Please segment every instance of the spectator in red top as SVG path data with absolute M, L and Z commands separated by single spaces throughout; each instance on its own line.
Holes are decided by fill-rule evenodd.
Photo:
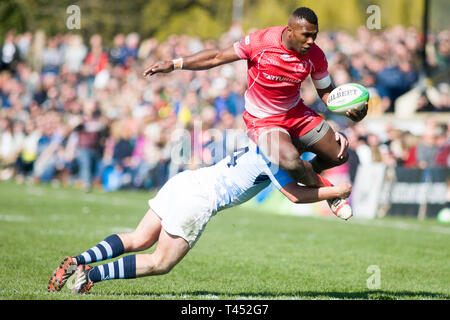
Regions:
M 438 148 L 437 155 L 436 153 L 435 160 L 435 165 L 439 167 L 450 167 L 450 143 L 449 134 L 450 132 L 447 125 L 444 124 L 439 127 L 439 131 L 438 135 L 436 139 L 436 144 Z
M 415 136 L 409 132 L 405 132 L 403 135 L 404 149 L 404 151 L 403 162 L 399 164 L 401 164 L 405 167 L 414 168 L 418 167 L 418 163 L 416 154 L 417 146 L 419 142 L 419 138 Z
M 96 34 L 91 37 L 90 41 L 91 49 L 87 55 L 84 63 L 89 69 L 89 75 L 95 75 L 106 68 L 108 63 L 108 55 L 107 51 L 103 49 L 102 44 L 102 39 L 100 35 Z

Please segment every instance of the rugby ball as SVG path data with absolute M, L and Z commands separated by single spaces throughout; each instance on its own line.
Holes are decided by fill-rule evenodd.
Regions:
M 364 106 L 365 102 L 369 101 L 369 93 L 367 89 L 363 86 L 359 84 L 353 83 L 347 83 L 349 84 L 344 84 L 337 87 L 330 93 L 327 99 L 327 105 L 328 109 L 334 113 L 341 115 L 345 115 L 346 111 L 350 109 L 356 109 L 361 110 Z

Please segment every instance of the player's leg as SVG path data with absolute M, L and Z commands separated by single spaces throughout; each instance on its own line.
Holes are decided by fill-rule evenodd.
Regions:
M 68 278 L 75 272 L 77 265 L 92 263 L 111 259 L 121 255 L 126 252 L 132 252 L 144 250 L 149 248 L 156 242 L 161 229 L 161 220 L 150 208 L 134 231 L 130 233 L 118 234 L 114 234 L 109 236 L 93 247 L 78 255 L 65 257 L 58 267 L 53 273 L 48 283 L 48 290 L 51 292 L 60 290 L 65 284 Z
M 155 251 L 151 254 L 141 254 L 136 256 L 136 277 L 140 277 L 166 274 L 177 264 L 183 259 L 190 249 L 190 247 L 187 241 L 181 237 L 172 235 L 168 233 L 162 228 Z
M 269 130 L 262 134 L 258 140 L 258 145 L 263 153 L 272 162 L 276 164 L 283 169 L 296 181 L 310 187 L 326 187 L 333 186 L 333 184 L 314 170 L 313 164 L 300 159 L 300 154 L 297 148 L 292 142 L 290 135 L 282 130 Z M 337 197 L 327 201 L 332 212 L 337 216 L 346 219 L 352 216 L 352 210 L 347 200 Z M 334 136 L 333 130 L 328 130 L 325 136 L 331 134 Z
M 180 262 L 190 249 L 188 242 L 184 239 L 178 236 L 174 236 L 161 229 L 155 251 L 151 254 L 128 255 L 114 262 L 93 267 L 86 265 L 79 265 L 74 277 L 74 283 L 70 285 L 72 293 L 87 293 L 96 282 L 115 279 L 131 279 L 141 277 L 166 274 L 179 262 Z
M 308 186 L 317 187 L 324 186 L 323 178 L 315 172 L 312 164 L 300 158 L 300 153 L 297 148 L 293 143 L 290 135 L 286 130 L 279 128 L 272 128 L 272 129 L 262 132 L 258 139 L 258 145 L 263 154 L 273 163 L 277 165 L 288 173 L 294 180 L 299 182 Z
M 161 230 L 161 218 L 151 209 L 149 209 L 134 231 L 127 233 L 118 234 L 118 236 L 121 240 L 123 244 L 124 248 L 124 252 L 135 252 L 145 250 L 153 246 L 153 245 L 158 239 L 159 234 Z
M 129 233 L 115 234 L 111 235 L 90 249 L 74 257 L 78 264 L 87 264 L 97 262 L 114 258 L 128 252 L 132 252 L 144 250 L 150 248 L 157 240 L 161 227 L 161 220 L 153 210 L 149 209 L 146 214 L 139 223 L 137 227 L 134 231 Z
M 341 147 L 336 139 L 336 135 L 334 131 L 324 119 L 319 125 L 302 136 L 293 139 L 293 143 L 300 152 L 308 151 L 313 153 L 316 155 L 310 162 L 315 172 L 320 173 L 324 170 L 341 165 L 346 162 L 348 158 L 348 154 L 346 154 L 341 158 L 338 157 Z
M 305 134 L 297 138 L 293 139 L 293 143 L 300 152 L 305 151 L 311 152 L 317 155 L 310 161 L 310 163 L 314 171 L 319 174 L 324 170 L 340 165 L 346 162 L 348 158 L 348 154 L 345 154 L 341 159 L 339 156 L 341 150 L 341 146 L 336 139 L 336 135 L 334 131 L 324 119 L 317 126 Z M 352 216 L 352 210 L 347 200 L 337 197 L 327 201 L 331 210 L 335 215 L 346 218 Z M 320 179 L 323 186 L 332 186 L 333 184 L 325 178 L 321 177 Z
M 290 109 L 287 113 L 279 115 L 275 115 L 262 118 L 257 118 L 246 111 L 243 115 L 243 118 L 247 127 L 247 134 L 252 141 L 256 142 L 263 154 L 273 163 L 277 165 L 287 172 L 292 179 L 308 186 L 317 187 L 331 185 L 331 183 L 324 183 L 323 178 L 315 172 L 312 164 L 300 158 L 301 153 L 305 151 L 293 144 L 297 137 L 301 137 L 304 133 L 306 124 L 310 125 L 319 124 L 323 119 L 313 111 L 305 106 L 303 104 Z

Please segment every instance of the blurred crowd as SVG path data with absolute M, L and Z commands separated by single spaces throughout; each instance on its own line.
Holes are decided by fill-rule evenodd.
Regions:
M 206 48 L 227 47 L 244 35 L 239 28 L 234 27 L 217 40 L 201 41 L 193 37 L 172 35 L 162 43 L 153 38 L 143 40 L 137 33 L 117 34 L 109 45 L 97 34 L 84 41 L 80 35 L 69 33 L 48 37 L 42 32 L 18 34 L 9 31 L 0 47 L 0 180 L 48 182 L 77 186 L 86 190 L 98 186 L 108 191 L 123 188 L 159 188 L 169 177 L 182 170 L 211 164 L 246 142 L 245 127 L 241 115 L 244 110 L 244 94 L 246 87 L 246 61 L 240 61 L 208 70 L 195 72 L 184 70 L 156 76 L 147 79 L 142 76 L 145 67 L 159 60 L 166 60 L 194 53 Z M 317 42 L 327 55 L 330 72 L 336 85 L 348 82 L 358 82 L 366 86 L 371 94 L 370 113 L 393 112 L 395 99 L 415 86 L 420 76 L 420 36 L 416 30 L 398 27 L 375 33 L 361 27 L 354 37 L 346 32 L 320 33 Z M 403 165 L 413 167 L 436 166 L 449 166 L 449 124 L 431 120 L 427 122 L 423 137 L 387 127 L 388 136 L 385 140 L 367 131 L 363 122 L 355 124 L 345 118 L 330 114 L 317 96 L 311 82 L 307 81 L 302 86 L 302 97 L 307 105 L 320 112 L 349 137 L 354 164 L 381 161 L 390 166 Z M 450 36 L 447 30 L 431 37 L 429 61 L 433 71 L 446 70 L 450 67 Z M 418 101 L 417 111 L 450 111 L 449 86 L 445 83 L 438 88 L 439 97 L 433 105 L 430 101 Z
M 447 123 L 442 122 L 437 118 L 431 117 L 425 121 L 424 131 L 421 136 L 415 135 L 409 131 L 405 131 L 395 128 L 388 123 L 385 126 L 385 133 L 381 136 L 369 131 L 362 123 L 353 124 L 343 130 L 349 141 L 349 167 L 350 180 L 354 181 L 356 174 L 356 170 L 359 164 L 365 165 L 380 162 L 390 167 L 418 168 L 422 169 L 431 168 L 450 168 L 450 129 Z

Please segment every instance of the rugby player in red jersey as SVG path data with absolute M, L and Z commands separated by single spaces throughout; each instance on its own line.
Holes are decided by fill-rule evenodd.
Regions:
M 268 158 L 289 173 L 293 179 L 309 186 L 330 186 L 330 182 L 319 175 L 323 170 L 340 165 L 347 161 L 347 153 L 348 141 L 340 133 L 335 133 L 323 118 L 303 103 L 300 94 L 301 83 L 310 75 L 322 102 L 326 103 L 328 95 L 335 88 L 327 71 L 327 62 L 324 52 L 314 43 L 319 30 L 317 17 L 311 9 L 301 6 L 291 14 L 287 26 L 276 26 L 255 31 L 226 49 L 208 49 L 189 56 L 155 63 L 144 71 L 144 77 L 183 69 L 190 70 L 203 70 L 246 58 L 248 66 L 248 85 L 245 95 L 245 111 L 243 115 L 247 128 L 248 135 L 261 149 Z M 354 121 L 361 121 L 367 115 L 367 103 L 362 110 L 349 110 L 345 116 Z M 307 151 L 317 155 L 309 162 L 301 160 L 300 154 Z M 342 203 L 329 201 L 330 206 L 334 213 Z

